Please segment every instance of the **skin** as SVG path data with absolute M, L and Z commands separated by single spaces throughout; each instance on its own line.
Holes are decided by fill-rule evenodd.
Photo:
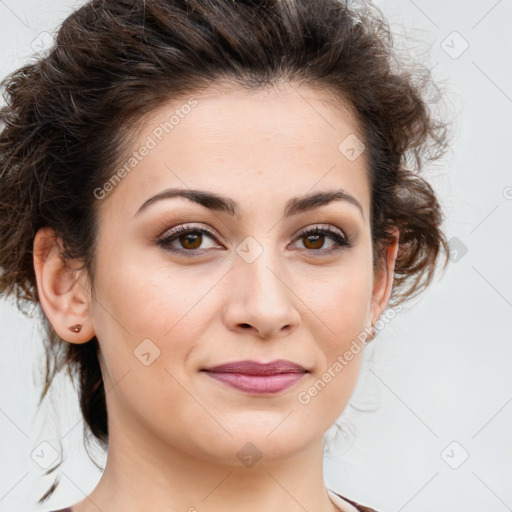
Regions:
M 59 252 L 59 242 L 48 228 L 41 229 L 34 240 L 34 263 L 42 308 L 60 337 L 71 343 L 84 343 L 97 336 L 100 346 L 100 362 L 107 396 L 110 444 L 106 468 L 95 490 L 72 508 L 77 512 L 161 510 L 214 512 L 235 509 L 247 511 L 337 511 L 328 497 L 323 476 L 323 436 L 348 403 L 357 382 L 362 356 L 362 350 L 306 405 L 297 400 L 349 348 L 352 341 L 384 311 L 390 296 L 399 235 L 386 251 L 387 263 L 373 271 L 370 223 L 370 197 L 365 152 L 352 162 L 337 148 L 348 135 L 360 133 L 349 110 L 314 89 L 288 84 L 248 92 L 226 84 L 210 88 L 195 96 L 199 104 L 101 201 L 94 287 L 77 260 L 66 268 Z M 265 362 L 287 358 L 310 371 L 292 387 L 271 396 L 258 396 L 240 391 L 215 380 L 199 369 L 244 358 Z M 231 198 L 239 204 L 239 216 L 209 209 L 182 197 L 157 201 L 136 215 L 137 210 L 149 198 L 169 188 L 201 189 Z M 308 193 L 343 189 L 361 203 L 362 211 L 347 201 L 336 201 L 283 219 L 284 208 L 290 198 Z M 132 152 L 143 145 L 148 136 L 183 103 L 172 102 L 147 115 L 132 142 Z M 216 237 L 177 238 L 169 244 L 183 254 L 172 254 L 156 241 L 179 224 L 209 229 Z M 330 235 L 319 241 L 300 235 L 305 228 L 330 226 L 348 238 L 352 246 L 340 248 Z M 150 339 L 161 355 L 146 367 L 134 354 L 143 339 Z M 248 236 L 258 242 L 262 253 L 250 264 L 236 252 Z M 262 456 L 252 468 L 244 465 L 236 455 L 250 441 Z M 69 325 L 84 324 L 81 333 L 71 333 Z M 203 253 L 189 256 L 196 247 Z

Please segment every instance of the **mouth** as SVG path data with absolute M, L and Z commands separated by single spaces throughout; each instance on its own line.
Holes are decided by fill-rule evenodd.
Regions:
M 287 360 L 280 359 L 269 363 L 261 363 L 249 360 L 238 361 L 219 365 L 205 369 L 200 370 L 206 373 L 209 377 L 235 388 L 248 393 L 259 394 L 268 394 L 277 393 L 291 387 L 303 378 L 309 371 L 297 364 Z

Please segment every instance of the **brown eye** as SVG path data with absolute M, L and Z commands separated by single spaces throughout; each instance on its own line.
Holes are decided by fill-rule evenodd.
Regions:
M 313 249 L 315 250 L 320 249 L 323 245 L 325 241 L 325 235 L 307 235 L 309 236 L 305 236 L 302 238 L 308 242 L 304 242 L 305 247 L 309 249 Z
M 322 228 L 317 226 L 312 229 L 306 230 L 299 235 L 297 240 L 302 241 L 304 248 L 310 250 L 307 252 L 313 252 L 317 251 L 326 253 L 338 249 L 345 247 L 351 247 L 352 245 L 341 230 L 335 230 L 329 227 Z M 332 242 L 327 249 L 322 249 L 329 238 Z
M 215 236 L 206 229 L 194 227 L 179 226 L 179 227 L 169 232 L 162 238 L 158 241 L 158 245 L 171 252 L 186 255 L 189 253 L 192 255 L 214 248 L 222 249 L 223 247 L 215 243 L 210 243 L 210 245 L 206 247 L 201 247 L 208 239 L 212 242 L 217 242 Z
M 184 235 L 180 235 L 177 239 L 185 249 L 196 249 L 200 247 L 202 240 L 202 233 L 197 234 L 191 232 Z

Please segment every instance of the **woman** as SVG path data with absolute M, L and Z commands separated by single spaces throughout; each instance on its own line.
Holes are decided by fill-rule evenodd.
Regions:
M 423 290 L 432 280 L 442 250 L 448 257 L 440 206 L 429 184 L 418 174 L 426 159 L 440 158 L 446 146 L 446 127 L 431 118 L 420 89 L 408 72 L 394 68 L 389 28 L 372 5 L 356 9 L 336 0 L 210 1 L 91 1 L 65 20 L 50 54 L 10 75 L 4 83 L 8 104 L 1 112 L 4 128 L 0 136 L 1 291 L 40 306 L 47 331 L 48 370 L 43 399 L 56 373 L 65 368 L 80 381 L 80 405 L 86 425 L 109 454 L 102 478 L 91 494 L 68 509 L 73 512 L 161 510 L 344 511 L 372 510 L 325 487 L 323 476 L 323 435 L 342 413 L 356 385 L 365 344 L 374 337 L 373 325 L 389 304 L 398 305 Z M 54 485 L 39 502 L 52 495 Z

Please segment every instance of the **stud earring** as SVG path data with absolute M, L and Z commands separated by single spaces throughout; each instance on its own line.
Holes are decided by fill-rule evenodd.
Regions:
M 82 328 L 82 324 L 76 324 L 74 325 L 69 327 L 69 330 L 75 333 L 79 333 L 80 332 Z

